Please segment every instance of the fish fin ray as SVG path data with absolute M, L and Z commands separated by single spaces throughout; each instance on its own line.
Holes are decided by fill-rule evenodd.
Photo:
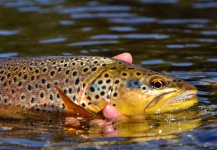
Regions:
M 63 101 L 63 102 L 67 109 L 67 112 L 74 115 L 85 117 L 91 117 L 92 115 L 92 114 L 79 105 L 75 104 L 60 88 L 56 85 L 53 86 L 56 88 L 60 95 Z

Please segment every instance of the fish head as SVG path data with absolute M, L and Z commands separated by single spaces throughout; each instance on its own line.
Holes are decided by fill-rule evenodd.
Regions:
M 122 114 L 128 116 L 132 116 L 146 114 L 164 112 L 169 112 L 186 109 L 192 106 L 198 102 L 197 91 L 196 87 L 182 80 L 162 74 L 146 69 L 127 63 L 122 62 L 121 64 L 112 64 L 101 70 L 101 72 L 96 75 L 92 78 L 88 88 L 86 92 L 86 100 L 96 107 L 100 109 L 104 108 L 106 104 L 111 104 Z
M 127 70 L 129 75 L 127 79 L 121 79 L 124 83 L 119 89 L 120 96 L 116 100 L 116 106 L 119 111 L 123 114 L 131 116 L 133 115 L 137 115 L 155 113 L 171 112 L 186 109 L 192 106 L 196 103 L 198 103 L 198 99 L 197 95 L 196 95 L 198 91 L 196 87 L 183 80 L 168 76 L 169 75 L 162 74 L 148 70 L 139 68 L 132 71 Z M 139 76 L 137 75 L 142 74 Z

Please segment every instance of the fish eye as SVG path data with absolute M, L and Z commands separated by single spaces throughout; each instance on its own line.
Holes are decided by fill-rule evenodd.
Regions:
M 164 81 L 163 81 L 160 79 L 155 79 L 151 81 L 151 84 L 152 88 L 158 89 L 162 89 L 161 88 L 165 87 L 165 85 Z

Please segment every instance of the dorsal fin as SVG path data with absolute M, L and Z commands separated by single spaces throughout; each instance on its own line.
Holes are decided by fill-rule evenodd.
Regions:
M 63 102 L 67 109 L 67 112 L 73 115 L 79 116 L 82 117 L 90 117 L 92 116 L 90 112 L 89 112 L 79 105 L 75 104 L 60 88 L 56 85 L 53 86 L 56 88 L 60 95 L 63 101 Z

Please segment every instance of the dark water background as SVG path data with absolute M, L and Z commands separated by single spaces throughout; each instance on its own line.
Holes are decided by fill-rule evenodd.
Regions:
M 200 106 L 200 111 L 191 110 L 181 114 L 164 116 L 164 121 L 143 121 L 143 122 L 117 126 L 118 135 L 104 135 L 96 129 L 84 131 L 76 131 L 63 125 L 64 121 L 60 119 L 55 122 L 21 122 L 18 120 L 1 120 L 0 137 L 0 149 L 36 149 L 40 148 L 51 149 L 80 149 L 84 148 L 101 149 L 140 149 L 144 148 L 157 149 L 217 149 L 217 94 L 216 90 L 217 78 L 217 1 L 211 0 L 133 0 L 102 0 L 96 1 L 42 0 L 0 0 L 0 57 L 25 56 L 72 55 L 95 55 L 111 57 L 115 55 L 126 51 L 131 53 L 134 59 L 134 63 L 146 68 L 172 75 L 186 80 L 198 87 L 200 102 L 205 103 L 206 107 Z M 181 121 L 176 121 L 181 118 L 188 118 Z

